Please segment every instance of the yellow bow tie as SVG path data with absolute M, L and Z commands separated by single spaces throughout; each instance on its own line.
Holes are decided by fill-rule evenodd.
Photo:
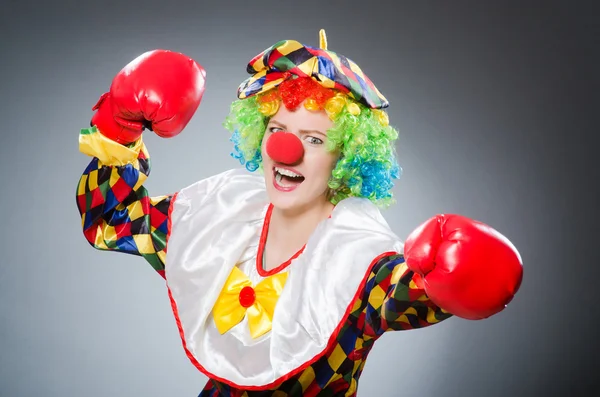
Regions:
M 254 287 L 248 278 L 239 268 L 234 267 L 225 284 L 213 308 L 213 317 L 218 331 L 223 334 L 242 321 L 247 314 L 251 338 L 256 338 L 271 330 L 272 319 L 276 304 L 287 279 L 287 273 L 278 273 L 265 278 Z

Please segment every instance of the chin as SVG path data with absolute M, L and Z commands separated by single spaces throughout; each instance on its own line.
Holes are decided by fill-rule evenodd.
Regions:
M 277 190 L 271 186 L 267 188 L 267 194 L 269 198 L 270 203 L 275 207 L 279 209 L 288 210 L 301 207 L 306 204 L 302 201 L 297 193 L 302 193 L 300 192 L 288 192 L 284 193 Z

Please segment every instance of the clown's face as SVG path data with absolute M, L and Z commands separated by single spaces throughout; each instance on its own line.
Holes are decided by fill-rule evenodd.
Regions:
M 271 202 L 276 209 L 297 213 L 301 213 L 307 210 L 329 206 L 328 195 L 329 189 L 327 185 L 338 158 L 338 154 L 326 151 L 327 130 L 333 127 L 333 123 L 324 111 L 313 111 L 307 110 L 302 103 L 296 110 L 290 110 L 282 105 L 276 114 L 272 116 L 267 126 L 261 147 L 267 194 Z M 270 157 L 266 149 L 268 140 L 274 133 L 285 131 L 293 134 L 299 138 L 304 150 L 303 154 L 294 164 L 286 164 L 276 161 Z

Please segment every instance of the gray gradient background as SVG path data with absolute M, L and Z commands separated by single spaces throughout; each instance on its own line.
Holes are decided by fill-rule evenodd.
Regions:
M 3 0 L 0 10 L 1 55 L 0 136 L 0 206 L 2 210 L 0 284 L 0 396 L 196 396 L 206 381 L 184 355 L 163 282 L 141 258 L 93 250 L 82 236 L 74 195 L 76 184 L 89 159 L 77 151 L 78 130 L 88 124 L 94 104 L 119 69 L 141 52 L 163 47 L 191 55 L 207 69 L 208 83 L 203 103 L 184 133 L 171 141 L 145 135 L 155 168 L 146 186 L 153 195 L 170 193 L 207 176 L 238 166 L 229 156 L 228 135 L 221 125 L 250 58 L 282 38 L 318 46 L 318 28 L 327 29 L 330 48 L 355 60 L 390 100 L 390 121 L 401 131 L 397 149 L 404 174 L 395 188 L 398 204 L 383 213 L 396 233 L 404 238 L 414 227 L 437 212 L 460 213 L 488 223 L 509 237 L 519 249 L 526 267 L 522 289 L 508 309 L 489 320 L 474 322 L 454 318 L 428 329 L 385 334 L 372 351 L 359 385 L 360 396 L 508 396 L 575 395 L 600 388 L 593 324 L 598 320 L 597 207 L 598 166 L 594 159 L 597 150 L 591 138 L 598 107 L 598 15 L 589 3 L 506 2 L 376 2 L 376 7 L 365 8 L 366 2 L 246 2 L 206 5 L 199 1 L 72 1 L 41 2 Z

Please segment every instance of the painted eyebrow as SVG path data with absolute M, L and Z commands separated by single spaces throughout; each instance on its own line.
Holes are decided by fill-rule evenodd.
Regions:
M 284 124 L 274 119 L 270 119 L 268 125 L 274 124 L 281 128 L 285 130 L 287 130 L 287 126 Z M 308 133 L 316 133 L 322 135 L 323 137 L 327 137 L 327 134 L 321 131 L 317 130 L 311 130 L 301 129 L 300 132 L 305 134 Z
M 287 130 L 287 126 L 284 124 L 273 119 L 270 119 L 269 123 L 267 124 L 275 124 L 280 127 L 286 130 Z
M 327 134 L 322 132 L 323 131 L 315 130 L 300 130 L 301 133 L 305 133 L 305 134 L 310 133 L 314 133 L 324 136 L 322 137 L 327 137 Z

